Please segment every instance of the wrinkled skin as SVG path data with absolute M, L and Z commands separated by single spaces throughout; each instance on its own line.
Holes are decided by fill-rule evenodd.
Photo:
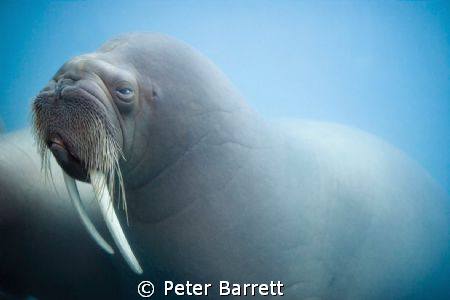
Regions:
M 108 122 L 120 130 L 117 139 L 126 160 L 120 161 L 128 207 L 129 226 L 125 225 L 124 212 L 118 209 L 126 236 L 144 271 L 142 276 L 133 275 L 119 255 L 107 257 L 89 238 L 70 207 L 55 163 L 54 176 L 60 195 L 52 194 L 51 186 L 42 184 L 37 155 L 32 147 L 29 134 L 7 136 L 1 143 L 0 185 L 8 191 L 0 196 L 0 228 L 2 235 L 0 262 L 3 288 L 45 299 L 57 299 L 61 289 L 48 289 L 65 275 L 83 299 L 140 298 L 136 291 L 139 281 L 150 280 L 155 284 L 156 292 L 151 299 L 164 299 L 164 281 L 212 284 L 209 295 L 210 299 L 222 299 L 218 294 L 219 280 L 227 280 L 233 283 L 264 283 L 280 280 L 285 286 L 283 299 L 402 299 L 445 298 L 450 294 L 445 285 L 449 278 L 449 196 L 433 182 L 429 175 L 401 152 L 364 132 L 334 124 L 307 122 L 269 123 L 252 111 L 230 83 L 208 60 L 186 45 L 159 34 L 133 34 L 107 44 L 95 53 L 75 58 L 64 65 L 44 90 L 52 92 L 56 83 L 68 79 L 66 85 L 94 91 L 95 98 L 84 98 L 78 105 L 90 100 L 108 116 Z M 133 98 L 125 103 L 115 96 L 116 83 L 124 79 L 134 90 Z M 42 276 L 22 258 L 31 256 L 39 262 L 53 268 Z M 112 297 L 93 297 L 93 283 L 109 288 Z M 73 163 L 59 159 L 58 163 L 67 172 L 78 179 Z M 69 105 L 74 98 L 62 98 L 59 102 L 49 99 L 48 105 Z M 55 123 L 64 136 L 83 136 Z M 24 151 L 10 151 L 12 141 Z M 93 217 L 99 229 L 103 224 Z M 89 214 L 96 215 L 95 204 Z M 86 190 L 81 197 L 90 198 Z

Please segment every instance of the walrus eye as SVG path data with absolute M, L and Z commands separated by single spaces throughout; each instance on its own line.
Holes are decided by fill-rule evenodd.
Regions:
M 127 87 L 123 87 L 125 88 L 118 88 L 116 91 L 117 94 L 121 99 L 126 100 L 130 100 L 134 94 L 132 89 Z

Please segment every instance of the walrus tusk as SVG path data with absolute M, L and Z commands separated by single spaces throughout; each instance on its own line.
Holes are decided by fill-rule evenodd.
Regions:
M 106 183 L 105 175 L 102 172 L 92 171 L 90 173 L 91 182 L 100 207 L 101 212 L 108 228 L 118 248 L 125 260 L 133 271 L 138 274 L 142 274 L 144 272 L 132 251 L 122 229 L 114 209 Z
M 76 183 L 74 179 L 68 175 L 63 171 L 65 184 L 72 203 L 76 210 L 83 224 L 88 232 L 91 236 L 97 243 L 100 247 L 110 254 L 114 254 L 114 250 L 112 248 L 103 238 L 96 229 L 86 212 L 82 203 L 80 197 Z

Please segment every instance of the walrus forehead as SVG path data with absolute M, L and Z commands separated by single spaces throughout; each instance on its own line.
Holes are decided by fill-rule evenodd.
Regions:
M 136 84 L 135 76 L 133 76 L 132 72 L 128 71 L 123 64 L 113 63 L 109 62 L 106 57 L 100 53 L 92 53 L 78 56 L 66 62 L 57 72 L 52 79 L 56 81 L 62 78 L 69 78 L 74 80 L 78 80 L 87 76 L 94 74 L 98 76 L 107 83 L 113 83 L 119 81 L 127 81 L 132 84 Z

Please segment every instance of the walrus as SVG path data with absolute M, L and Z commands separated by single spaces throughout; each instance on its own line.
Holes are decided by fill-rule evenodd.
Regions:
M 60 190 L 65 184 L 67 192 L 59 201 L 52 195 L 44 210 L 65 202 L 80 219 L 77 225 L 67 225 L 92 238 L 87 251 L 93 257 L 107 257 L 119 282 L 120 299 L 141 298 L 135 289 L 140 281 L 149 280 L 155 285 L 154 299 L 179 298 L 173 291 L 164 296 L 165 282 L 211 284 L 208 297 L 219 300 L 219 281 L 227 281 L 231 284 L 268 284 L 280 281 L 285 299 L 414 299 L 418 297 L 446 298 L 449 294 L 448 282 L 449 225 L 448 194 L 417 164 L 400 151 L 368 133 L 341 125 L 323 122 L 290 120 L 276 122 L 263 118 L 251 108 L 222 72 L 205 57 L 189 46 L 168 36 L 154 33 L 133 33 L 112 40 L 93 53 L 78 56 L 65 63 L 32 102 L 33 131 L 44 171 Z M 91 185 L 96 208 L 86 207 L 83 190 L 79 191 L 76 181 Z M 101 275 L 111 271 L 107 263 L 96 270 Z M 41 295 L 30 293 L 44 299 L 56 298 L 48 291 Z M 50 163 L 54 158 L 61 170 L 58 174 Z M 14 201 L 14 195 L 1 201 Z M 90 291 L 81 289 L 87 299 Z M 39 195 L 35 201 L 41 201 L 45 196 Z

